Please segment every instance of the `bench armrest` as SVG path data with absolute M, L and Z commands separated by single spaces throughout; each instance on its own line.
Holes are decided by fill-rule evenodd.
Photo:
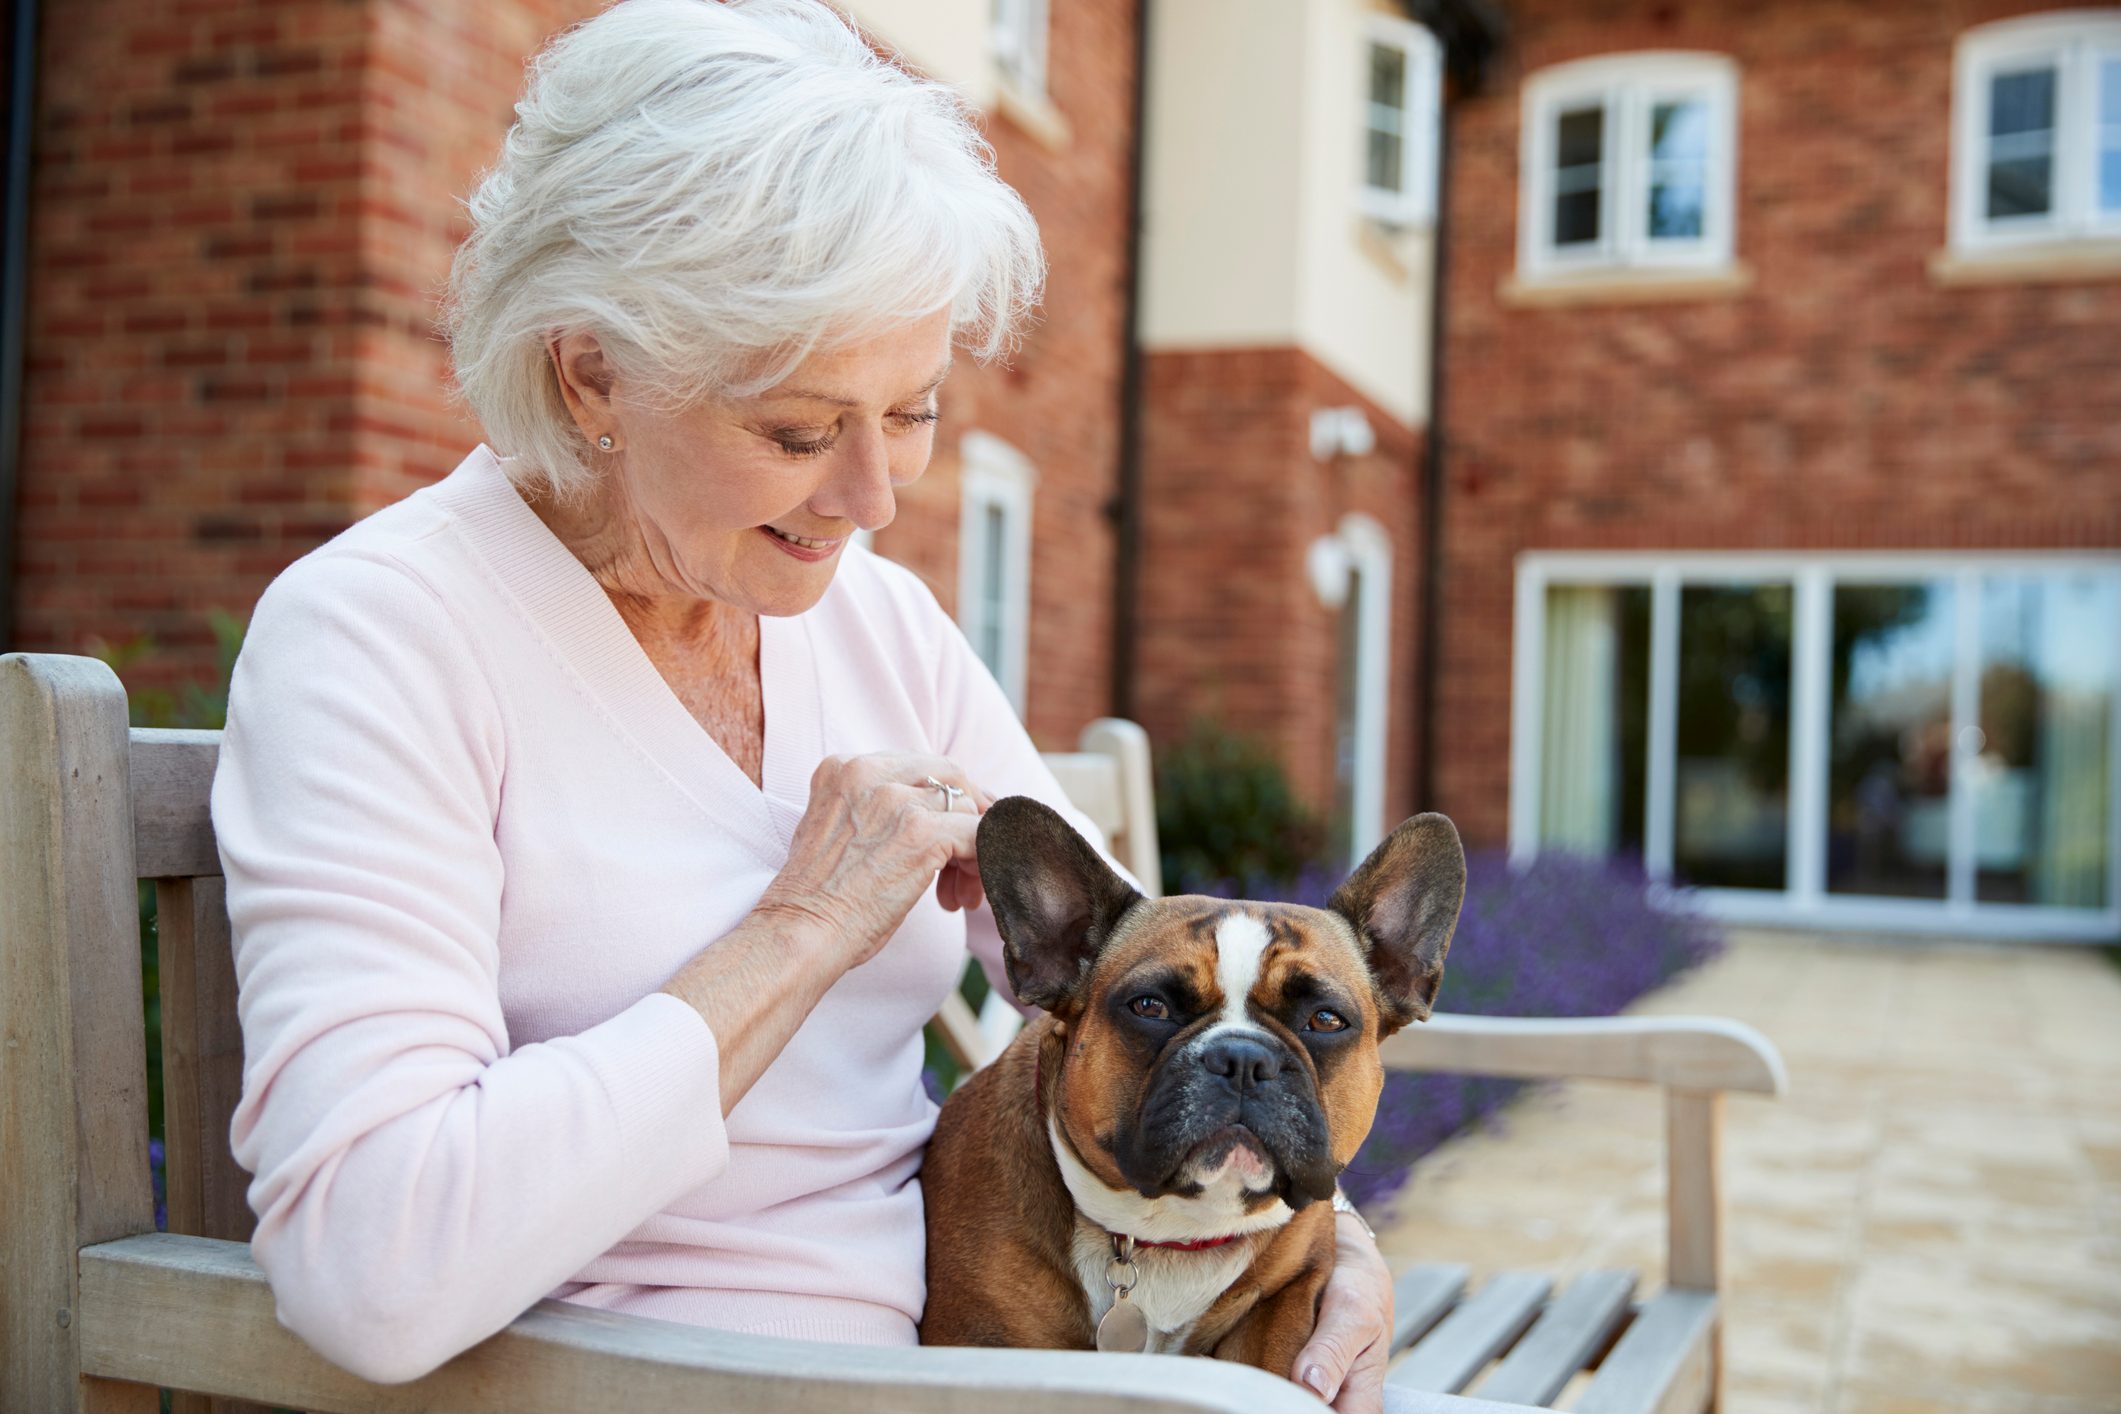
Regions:
M 1684 1090 L 1748 1092 L 1780 1096 L 1786 1088 L 1786 1074 L 1777 1047 L 1756 1029 L 1729 1019 L 1690 1017 L 1505 1018 L 1440 1013 L 1405 1028 L 1385 1042 L 1380 1055 L 1387 1068 L 1471 1073 L 1518 1078 L 1591 1078 L 1655 1084 Z
M 543 1300 L 503 1331 L 422 1378 L 404 1385 L 372 1385 L 332 1365 L 277 1322 L 270 1288 L 243 1244 L 155 1233 L 91 1246 L 79 1252 L 81 1287 L 75 1320 L 84 1375 L 234 1396 L 317 1411 L 507 1411 L 511 1414 L 576 1414 L 670 1408 L 864 1413 L 890 1407 L 972 1414 L 1003 1408 L 1025 1414 L 1319 1414 L 1319 1403 L 1293 1383 L 1250 1367 L 1181 1357 L 1017 1350 L 874 1348 L 741 1335 Z M 1438 1414 L 1469 1414 L 1492 1406 L 1456 1399 L 1437 1406 Z

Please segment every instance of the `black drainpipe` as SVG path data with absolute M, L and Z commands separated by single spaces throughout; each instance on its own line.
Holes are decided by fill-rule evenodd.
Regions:
M 1444 413 L 1450 224 L 1450 182 L 1453 148 L 1453 99 L 1462 100 L 1480 92 L 1490 64 L 1508 37 L 1505 15 L 1494 0 L 1407 0 L 1410 17 L 1429 28 L 1444 47 L 1444 89 L 1439 106 L 1437 206 L 1433 230 L 1429 341 L 1428 414 L 1420 469 L 1422 562 L 1416 611 L 1420 634 L 1417 658 L 1419 733 L 1415 780 L 1415 809 L 1436 808 L 1437 708 L 1441 655 L 1446 454 L 1449 446 Z
M 1109 508 L 1114 530 L 1113 615 L 1110 668 L 1111 714 L 1133 720 L 1137 711 L 1135 673 L 1142 530 L 1142 356 L 1140 346 L 1140 278 L 1150 0 L 1137 0 L 1135 32 L 1135 72 L 1132 99 L 1133 136 L 1130 156 L 1128 229 L 1124 271 L 1123 356 L 1119 416 L 1119 443 L 1116 491 Z
M 34 83 L 38 17 L 36 0 L 14 0 L 14 25 L 10 56 L 10 102 L 6 180 L 4 246 L 0 246 L 0 651 L 15 643 L 17 506 L 20 471 L 28 216 L 34 112 Z

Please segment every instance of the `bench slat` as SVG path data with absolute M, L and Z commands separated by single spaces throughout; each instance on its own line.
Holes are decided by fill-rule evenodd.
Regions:
M 1479 1386 L 1481 1399 L 1546 1408 L 1606 1342 L 1624 1318 L 1638 1277 L 1632 1269 L 1593 1271 L 1581 1277 L 1548 1307 L 1499 1367 Z
M 1552 1288 L 1550 1279 L 1537 1273 L 1507 1272 L 1495 1275 L 1477 1294 L 1456 1309 L 1386 1377 L 1393 1387 L 1453 1394 L 1463 1389 L 1497 1355 L 1522 1333 Z
M 1395 1356 L 1426 1334 L 1460 1300 L 1470 1269 L 1462 1264 L 1424 1264 L 1412 1268 L 1395 1281 L 1395 1320 L 1390 1350 Z
M 219 876 L 221 868 L 209 811 L 210 786 L 217 766 L 220 731 L 134 728 L 130 733 L 130 769 L 136 878 Z
M 1576 1414 L 1696 1414 L 1706 1407 L 1714 1384 L 1714 1350 L 1717 1304 L 1715 1293 L 1688 1289 L 1669 1289 L 1646 1303 L 1606 1360 L 1576 1408 Z
M 324 1414 L 423 1414 L 436 1410 L 505 1410 L 512 1414 L 624 1414 L 643 1409 L 744 1410 L 751 1414 L 865 1414 L 881 1408 L 979 1414 L 1003 1407 L 1015 1414 L 1318 1414 L 1311 1394 L 1278 1375 L 1228 1362 L 1171 1356 L 1016 1350 L 863 1347 L 746 1335 L 544 1301 L 495 1336 L 422 1378 L 399 1385 L 372 1385 L 330 1364 L 277 1322 L 269 1286 L 242 1244 L 155 1233 L 92 1246 L 80 1252 L 81 1291 L 74 1322 L 84 1372 L 110 1379 L 227 1392 Z M 1493 1406 L 1456 1400 L 1438 1404 L 1439 1414 L 1476 1414 Z

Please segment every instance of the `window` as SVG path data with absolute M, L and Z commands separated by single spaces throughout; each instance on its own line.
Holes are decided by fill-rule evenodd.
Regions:
M 1557 66 L 1533 75 L 1524 88 L 1519 232 L 1519 274 L 1530 279 L 1593 270 L 1721 267 L 1730 265 L 1734 249 L 1735 98 L 1737 68 L 1719 55 L 1646 53 L 1604 57 Z
M 1046 0 L 991 0 L 991 40 L 994 57 L 1008 83 L 1024 95 L 1043 95 L 1046 89 L 1048 12 Z
M 1328 608 L 1337 612 L 1335 690 L 1335 795 L 1330 827 L 1332 851 L 1354 867 L 1384 838 L 1388 823 L 1385 817 L 1391 666 L 1392 543 L 1388 532 L 1375 519 L 1357 512 L 1344 516 L 1335 532 L 1314 542 L 1307 553 L 1307 570 L 1313 587 Z
M 959 546 L 958 622 L 982 662 L 988 667 L 1021 717 L 1024 708 L 1028 638 L 1031 501 L 1037 475 L 1024 455 L 999 438 L 974 430 L 962 442 L 963 479 Z
M 2106 10 L 2056 13 L 1982 26 L 1960 37 L 1954 78 L 1953 245 L 1964 250 L 1997 249 L 2025 243 L 2121 237 L 2121 12 Z
M 1441 89 L 1441 48 L 1429 31 L 1408 21 L 1380 15 L 1370 17 L 1366 29 L 1364 157 L 1362 207 L 1365 214 L 1392 225 L 1407 226 L 1431 223 L 1435 217 Z
M 1510 841 L 1519 856 L 1555 851 L 1638 859 L 1651 875 L 1698 887 L 1707 908 L 1733 920 L 2077 937 L 2110 936 L 2121 920 L 2121 557 L 2106 555 L 1536 554 L 1519 562 Z

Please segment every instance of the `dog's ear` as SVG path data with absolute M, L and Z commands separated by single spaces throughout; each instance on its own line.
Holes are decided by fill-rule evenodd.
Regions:
M 1327 907 L 1343 916 L 1354 928 L 1365 949 L 1383 1011 L 1383 1032 L 1388 1035 L 1415 1019 L 1427 1019 L 1442 978 L 1444 961 L 1463 902 L 1466 874 L 1462 845 L 1453 823 L 1442 814 L 1427 813 L 1406 820 L 1385 839 L 1330 899 Z
M 1142 899 L 1059 814 L 1035 799 L 1019 796 L 998 800 L 985 814 L 978 829 L 977 848 L 982 885 L 1005 944 L 1004 959 L 1009 982 L 1021 1001 L 1048 1011 L 1059 1010 L 1075 998 L 1097 955 L 1127 910 Z

